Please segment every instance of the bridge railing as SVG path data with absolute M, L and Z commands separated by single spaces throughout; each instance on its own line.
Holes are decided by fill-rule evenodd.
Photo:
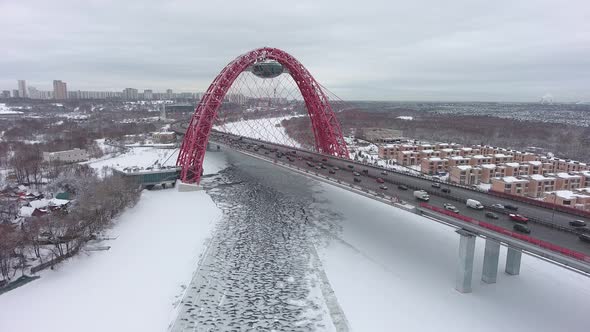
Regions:
M 590 263 L 590 256 L 579 252 L 556 245 L 533 237 L 516 232 L 511 231 L 502 227 L 475 219 L 470 217 L 455 213 L 451 211 L 425 203 L 420 203 L 420 207 L 434 211 L 477 226 L 488 229 L 501 234 L 532 244 L 536 246 L 562 254 L 566 256 L 571 257 L 584 262 Z

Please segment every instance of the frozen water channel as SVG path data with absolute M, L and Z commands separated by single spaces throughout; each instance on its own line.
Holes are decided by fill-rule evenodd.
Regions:
M 321 266 L 315 247 L 326 239 L 323 233 L 316 228 L 316 221 L 321 220 L 322 227 L 336 231 L 332 216 L 319 210 L 309 208 L 313 203 L 312 187 L 309 180 L 294 176 L 285 176 L 284 172 L 270 172 L 257 161 L 241 159 L 238 167 L 230 167 L 204 183 L 209 193 L 224 215 L 182 301 L 179 316 L 174 324 L 173 331 L 259 330 L 264 331 L 274 330 L 278 331 L 347 330 L 346 322 Z

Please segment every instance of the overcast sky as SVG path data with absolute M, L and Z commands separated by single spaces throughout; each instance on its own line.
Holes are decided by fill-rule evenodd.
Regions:
M 204 91 L 220 70 L 236 56 L 254 48 L 269 46 L 283 49 L 300 60 L 320 82 L 343 99 L 386 100 L 445 100 L 538 101 L 543 95 L 550 94 L 558 101 L 590 100 L 590 0 L 422 0 L 404 1 L 340 0 L 252 1 L 202 0 L 182 1 L 160 0 L 81 1 L 43 0 L 0 0 L 0 89 L 17 89 L 16 79 L 26 79 L 28 84 L 49 91 L 53 78 L 67 81 L 69 90 L 120 90 L 126 87 L 157 90 Z

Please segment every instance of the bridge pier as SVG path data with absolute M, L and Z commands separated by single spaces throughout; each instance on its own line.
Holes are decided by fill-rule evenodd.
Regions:
M 496 283 L 498 271 L 498 267 L 500 248 L 500 243 L 490 238 L 486 238 L 485 242 L 485 246 L 483 266 L 482 277 L 482 281 L 489 284 Z
M 522 251 L 509 247 L 508 246 L 506 263 L 505 272 L 510 275 L 519 275 L 521 262 Z
M 463 229 L 460 229 L 456 231 L 460 236 L 459 251 L 458 262 L 456 272 L 456 284 L 455 289 L 462 293 L 470 293 L 472 290 L 472 281 L 473 267 L 475 243 L 476 235 Z

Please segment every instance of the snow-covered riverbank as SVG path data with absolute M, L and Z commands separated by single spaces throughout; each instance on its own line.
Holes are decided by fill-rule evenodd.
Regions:
M 107 237 L 116 239 L 103 241 L 100 245 L 112 247 L 107 251 L 85 251 L 57 266 L 55 270 L 42 271 L 40 279 L 0 296 L 0 331 L 165 331 L 176 314 L 175 304 L 183 293 L 183 285 L 187 285 L 217 221 L 221 216 L 221 212 L 205 192 L 177 192 L 175 188 L 166 190 L 144 191 L 138 204 L 123 213 L 115 222 L 115 226 L 108 232 Z M 205 160 L 206 173 L 213 173 L 225 167 L 224 155 L 220 153 L 210 153 Z

